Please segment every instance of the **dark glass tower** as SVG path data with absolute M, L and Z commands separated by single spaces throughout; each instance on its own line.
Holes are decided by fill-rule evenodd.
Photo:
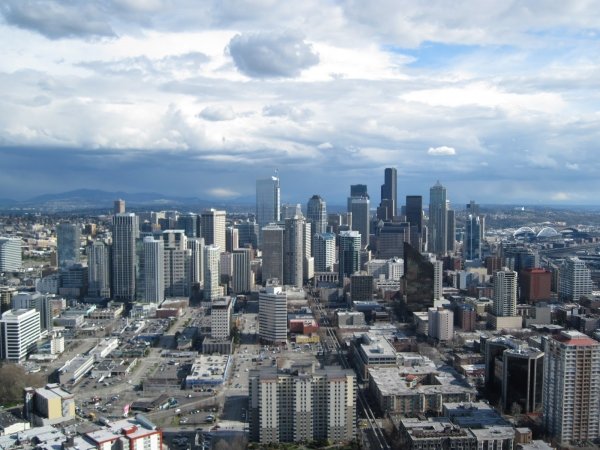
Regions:
M 432 262 L 409 244 L 404 242 L 404 272 L 405 284 L 406 306 L 407 311 L 412 312 L 426 312 L 429 308 L 434 306 L 434 266 Z
M 381 187 L 381 202 L 380 206 L 382 209 L 381 213 L 385 212 L 385 217 L 378 217 L 383 220 L 392 220 L 397 213 L 397 169 L 393 168 L 386 168 L 384 172 L 384 183 Z

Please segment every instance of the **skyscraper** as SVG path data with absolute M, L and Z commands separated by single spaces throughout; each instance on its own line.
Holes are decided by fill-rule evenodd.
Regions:
M 0 357 L 14 363 L 19 363 L 24 362 L 28 354 L 35 350 L 37 341 L 40 337 L 40 313 L 34 309 L 18 309 L 7 311 L 2 314 L 0 321 L 0 340 L 2 353 Z
M 226 212 L 224 211 L 211 208 L 203 211 L 201 214 L 201 234 L 205 241 L 205 245 L 215 245 L 219 247 L 221 251 L 225 251 L 226 247 Z
M 126 212 L 125 205 L 125 201 L 121 199 L 119 199 L 114 201 L 113 212 L 114 215 L 120 214 L 124 214 Z
M 475 215 L 469 214 L 466 221 L 465 228 L 465 236 L 463 245 L 464 260 L 481 260 L 481 229 L 479 216 Z
M 494 286 L 493 309 L 493 314 L 498 317 L 511 317 L 516 316 L 517 292 L 517 273 L 509 269 L 505 268 L 505 269 L 494 274 Z
M 112 265 L 113 297 L 118 300 L 123 300 L 127 302 L 134 302 L 136 293 L 136 239 L 139 235 L 138 218 L 135 214 L 129 213 L 124 213 L 113 216 L 113 228 Z
M 101 241 L 95 241 L 88 245 L 86 250 L 88 262 L 88 295 L 92 297 L 101 298 L 110 298 L 110 247 Z
M 303 285 L 304 237 L 304 217 L 295 216 L 294 218 L 286 219 L 285 223 L 284 242 L 284 261 L 283 265 L 284 273 L 284 284 L 300 287 Z
M 61 267 L 71 264 L 76 263 L 80 261 L 80 237 L 81 233 L 80 226 L 76 224 L 66 223 L 61 223 L 56 226 L 57 242 L 57 254 L 58 266 Z
M 283 291 L 282 286 L 267 285 L 265 289 L 259 293 L 259 311 L 258 315 L 259 325 L 259 336 L 261 340 L 272 343 L 285 343 L 287 340 L 287 293 Z
M 233 251 L 232 256 L 232 273 L 231 286 L 233 293 L 237 294 L 250 292 L 252 288 L 252 273 L 250 264 L 252 249 L 238 249 Z
M 22 265 L 22 242 L 20 238 L 4 237 L 0 237 L 0 272 L 5 272 L 16 271 L 20 269 Z
M 162 240 L 156 240 L 150 236 L 146 236 L 143 241 L 143 267 L 140 269 L 143 270 L 143 301 L 146 303 L 153 303 L 158 304 L 163 302 L 165 297 L 165 272 L 164 267 L 165 263 L 164 248 L 164 244 Z
M 280 212 L 280 180 L 276 175 L 268 178 L 256 180 L 256 221 L 260 230 L 268 224 L 277 222 L 281 219 Z
M 199 228 L 199 224 L 200 220 L 198 215 L 194 213 L 189 213 L 180 215 L 177 219 L 177 228 L 183 230 L 188 238 L 192 238 L 199 237 L 197 233 Z
M 383 220 L 392 220 L 397 214 L 397 168 L 386 168 L 384 172 L 384 183 L 381 187 L 381 204 L 380 206 L 386 210 L 386 218 L 380 217 Z
M 262 244 L 262 279 L 263 283 L 270 279 L 278 279 L 280 283 L 283 283 L 284 277 L 284 228 L 275 224 L 270 224 L 262 228 L 263 241 Z
M 450 203 L 448 200 L 447 205 L 447 242 L 446 251 L 449 253 L 454 252 L 455 248 L 456 234 L 456 229 L 455 214 L 454 210 L 450 209 Z
M 562 331 L 559 335 L 548 336 L 545 340 L 545 348 L 544 377 L 542 401 L 543 407 L 543 423 L 545 430 L 560 443 L 565 444 L 575 441 L 591 441 L 600 436 L 599 426 L 600 388 L 600 343 L 577 331 Z
M 255 250 L 258 246 L 259 227 L 257 223 L 253 221 L 246 220 L 235 225 L 238 230 L 238 237 L 239 247 L 245 247 L 251 245 Z
M 559 298 L 565 301 L 578 301 L 582 295 L 587 295 L 591 293 L 593 287 L 590 270 L 582 260 L 576 257 L 570 257 L 565 259 L 560 267 L 559 288 Z
M 191 272 L 190 268 L 192 252 L 188 247 L 187 238 L 183 230 L 164 230 L 162 236 L 164 247 L 164 283 L 165 295 L 168 297 L 189 297 L 191 284 L 190 278 Z
M 339 250 L 338 261 L 339 283 L 343 286 L 344 277 L 349 277 L 357 271 L 360 270 L 361 264 L 360 256 L 361 244 L 361 236 L 359 232 L 355 231 L 342 231 L 339 235 Z
M 190 238 L 187 242 L 188 249 L 191 250 L 190 261 L 190 285 L 197 284 L 202 285 L 204 278 L 204 238 Z
M 370 227 L 370 200 L 367 194 L 360 196 L 352 196 L 348 198 L 348 213 L 352 213 L 352 230 L 359 232 L 361 236 L 361 249 L 366 247 L 369 243 Z M 354 192 L 363 192 L 361 191 L 357 191 L 355 188 Z
M 53 322 L 52 307 L 50 303 L 51 296 L 42 294 L 38 292 L 20 292 L 12 298 L 12 310 L 25 309 L 35 309 L 39 314 L 41 330 L 52 331 L 53 327 Z
M 406 303 L 406 310 L 409 312 L 427 312 L 429 308 L 434 307 L 434 300 L 437 295 L 438 288 L 441 283 L 441 274 L 439 274 L 439 283 L 436 274 L 436 268 L 430 257 L 423 255 L 415 249 L 410 244 L 404 243 L 404 276 Z
M 438 181 L 430 190 L 429 217 L 429 221 L 428 230 L 430 235 L 428 240 L 429 246 L 429 251 L 438 255 L 442 255 L 446 253 L 447 247 L 447 215 L 446 190 Z
M 453 334 L 454 330 L 453 325 L 454 314 L 451 310 L 440 307 L 428 308 L 428 335 L 431 337 L 440 341 L 449 341 L 453 339 Z
M 309 200 L 307 204 L 307 213 L 306 218 L 308 222 L 312 223 L 313 227 L 313 233 L 325 233 L 327 228 L 327 216 L 326 203 L 321 197 L 317 195 L 313 195 Z
M 204 249 L 204 301 L 212 301 L 216 299 L 221 295 L 220 282 L 220 257 L 221 249 L 215 245 L 206 245 Z
M 335 261 L 335 234 L 331 233 L 314 233 L 313 245 L 314 263 L 316 273 L 317 272 L 332 272 Z
M 423 222 L 423 217 L 422 196 L 410 195 L 406 197 L 406 220 L 410 225 L 410 234 L 411 246 L 421 252 L 423 248 L 422 242 Z

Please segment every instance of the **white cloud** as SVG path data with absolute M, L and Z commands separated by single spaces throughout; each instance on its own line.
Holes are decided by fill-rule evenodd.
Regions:
M 570 170 L 577 171 L 580 169 L 579 164 L 575 163 L 566 163 L 565 167 Z
M 205 107 L 199 114 L 200 118 L 210 121 L 227 121 L 235 119 L 236 115 L 233 109 L 229 106 L 214 105 Z
M 325 142 L 318 145 L 317 148 L 323 150 L 328 150 L 333 148 L 333 146 L 332 144 L 328 142 Z
M 240 195 L 240 193 L 235 191 L 228 188 L 212 188 L 207 191 L 208 193 L 214 197 L 221 198 L 231 198 L 236 197 Z
M 444 146 L 441 146 L 437 147 L 430 147 L 427 152 L 429 155 L 440 156 L 451 156 L 456 155 L 456 150 L 452 147 Z
M 556 201 L 565 201 L 572 200 L 573 196 L 569 193 L 565 192 L 554 192 L 550 197 L 551 200 Z

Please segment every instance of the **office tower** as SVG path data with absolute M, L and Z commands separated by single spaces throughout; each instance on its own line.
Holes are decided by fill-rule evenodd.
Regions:
M 253 370 L 249 374 L 249 424 L 250 440 L 264 444 L 280 442 L 315 442 L 328 441 L 334 443 L 350 440 L 356 435 L 356 393 L 357 389 L 356 376 L 351 369 L 343 369 L 337 366 L 326 366 L 321 369 L 315 369 L 309 365 L 293 365 L 290 370 L 280 370 L 275 367 Z
M 410 225 L 410 242 L 411 246 L 419 251 L 423 250 L 423 217 L 422 196 L 410 195 L 406 197 L 406 220 Z
M 531 249 L 521 246 L 508 245 L 510 246 L 503 245 L 502 250 L 503 261 L 505 266 L 519 273 L 525 269 L 540 267 L 538 250 Z
M 350 288 L 351 299 L 353 302 L 358 301 L 371 301 L 373 298 L 374 285 L 373 276 L 368 274 L 365 272 L 356 272 L 350 276 L 351 281 Z
M 259 312 L 258 316 L 259 324 L 259 336 L 262 341 L 273 343 L 286 343 L 287 339 L 287 293 L 283 291 L 281 286 L 267 285 L 266 288 L 259 293 Z
M 280 213 L 280 180 L 276 175 L 268 178 L 256 180 L 256 221 L 260 230 L 266 225 L 280 221 L 281 217 Z
M 35 309 L 39 314 L 41 330 L 50 332 L 53 328 L 52 312 L 52 308 L 50 304 L 50 296 L 44 295 L 38 292 L 20 292 L 12 297 L 12 310 L 25 309 Z
M 234 294 L 249 293 L 252 289 L 252 282 L 251 259 L 252 249 L 238 249 L 233 251 L 232 256 L 232 272 L 231 287 Z
M 370 226 L 370 202 L 369 197 L 366 195 L 360 197 L 354 196 L 348 197 L 348 212 L 352 214 L 352 225 L 351 229 L 360 233 L 361 237 L 361 248 L 365 248 L 369 244 Z
M 485 216 L 481 212 L 480 205 L 471 200 L 469 204 L 466 204 L 466 212 L 467 216 L 471 215 L 479 218 L 480 230 L 480 241 L 483 242 L 485 238 Z
M 231 226 L 226 228 L 226 251 L 230 253 L 239 248 L 239 232 L 237 228 Z
M 189 214 L 180 215 L 177 219 L 177 229 L 180 229 L 184 231 L 186 237 L 190 238 L 194 238 L 199 237 L 198 232 L 200 228 L 199 223 L 200 223 L 199 216 L 194 213 L 187 213 Z
M 138 218 L 135 214 L 129 213 L 124 213 L 113 216 L 113 225 L 112 266 L 113 297 L 118 300 L 129 302 L 135 301 L 136 289 L 136 239 L 139 233 L 138 228 Z
M 369 197 L 367 190 L 367 185 L 359 184 L 355 185 L 351 185 L 350 188 L 350 196 L 353 197 Z
M 235 226 L 238 230 L 238 237 L 239 247 L 246 247 L 250 245 L 255 249 L 258 248 L 258 244 L 259 228 L 257 222 L 247 220 L 237 224 Z
M 516 316 L 517 292 L 517 273 L 507 268 L 497 272 L 494 275 L 494 286 L 493 309 L 493 314 L 498 317 L 511 317 Z
M 0 272 L 7 272 L 16 271 L 20 269 L 22 265 L 22 250 L 21 248 L 22 242 L 20 238 L 4 237 L 0 237 Z
M 588 269 L 584 261 L 576 257 L 570 257 L 565 259 L 560 267 L 559 288 L 559 299 L 566 301 L 573 301 L 578 302 L 581 296 L 591 294 L 593 285 L 592 282 L 590 269 Z
M 283 283 L 287 285 L 292 285 L 298 287 L 302 287 L 303 283 L 304 236 L 304 217 L 297 216 L 285 220 L 284 245 L 284 253 L 283 268 L 284 272 Z
M 361 265 L 360 255 L 361 245 L 361 236 L 359 232 L 355 231 L 342 231 L 339 235 L 338 265 L 339 279 L 339 284 L 343 287 L 344 277 L 349 277 L 360 269 Z
M 278 279 L 280 283 L 283 283 L 284 277 L 284 229 L 278 225 L 274 224 L 270 224 L 262 228 L 262 279 L 263 283 L 270 279 Z
M 206 245 L 204 249 L 204 301 L 212 301 L 218 298 L 221 294 L 220 283 L 220 257 L 221 249 L 215 245 Z
M 449 341 L 453 339 L 454 314 L 451 310 L 440 307 L 428 309 L 428 335 L 431 337 L 440 341 Z
M 505 412 L 509 414 L 514 414 L 517 410 L 524 414 L 528 414 L 536 412 L 541 409 L 542 405 L 543 372 L 544 358 L 544 352 L 534 348 L 519 346 L 521 347 L 508 349 L 503 352 L 502 377 L 502 398 Z
M 233 273 L 233 263 L 232 254 L 228 252 L 222 252 L 220 256 L 220 282 L 223 286 L 226 293 L 228 292 L 230 285 L 231 278 Z
M 61 223 L 56 226 L 57 242 L 57 246 L 58 266 L 61 267 L 71 264 L 76 263 L 80 261 L 80 235 L 81 233 L 80 226 L 76 224 L 66 223 Z
M 232 315 L 232 308 L 233 304 L 230 297 L 226 296 L 227 297 L 221 297 L 215 300 L 211 304 L 211 314 L 210 318 L 211 328 L 211 338 L 216 339 L 226 339 L 231 335 Z
M 464 260 L 481 260 L 481 229 L 479 216 L 468 214 L 465 226 L 465 237 L 463 243 Z
M 331 233 L 318 233 L 314 235 L 313 242 L 314 265 L 316 272 L 332 272 L 334 268 L 335 258 L 335 234 Z
M 410 226 L 408 222 L 380 222 L 376 230 L 376 253 L 378 259 L 390 259 L 396 257 L 403 258 L 404 244 L 406 242 L 410 242 Z
M 551 291 L 552 273 L 548 270 L 540 268 L 534 268 L 532 269 L 524 269 L 519 274 L 520 300 L 529 303 L 533 303 L 544 300 L 549 300 L 551 297 Z
M 430 188 L 429 219 L 428 229 L 429 233 L 428 243 L 430 252 L 439 255 L 445 254 L 447 249 L 447 225 L 448 213 L 447 215 L 446 189 L 438 181 L 434 186 Z
M 96 298 L 110 298 L 111 294 L 110 289 L 110 247 L 101 241 L 95 241 L 88 245 L 86 249 L 88 264 L 88 296 Z
M 125 201 L 121 199 L 119 199 L 114 201 L 113 212 L 114 215 L 120 214 L 124 214 L 126 212 L 125 205 Z
M 543 403 L 543 425 L 547 432 L 561 444 L 565 444 L 576 441 L 591 441 L 599 437 L 600 376 L 600 343 L 577 331 L 563 331 L 559 334 L 547 336 L 544 349 L 545 354 L 542 405 Z
M 59 294 L 68 298 L 83 298 L 87 293 L 88 281 L 89 277 L 88 272 L 88 268 L 86 265 L 79 263 L 74 263 L 69 265 L 61 267 L 59 270 L 59 287 L 58 292 Z
M 410 244 L 404 243 L 404 276 L 406 303 L 406 308 L 408 312 L 427 312 L 429 308 L 434 307 L 434 301 L 439 285 L 436 275 L 436 268 L 428 256 L 423 255 L 415 249 Z M 441 273 L 439 277 L 441 280 Z
M 295 204 L 281 204 L 281 216 L 280 221 L 284 221 L 287 219 L 302 215 L 302 208 L 300 203 Z
M 163 302 L 165 297 L 165 257 L 164 242 L 161 240 L 156 240 L 150 236 L 146 236 L 143 241 L 143 261 L 141 269 L 143 272 L 143 301 L 146 303 L 152 303 L 159 304 Z
M 307 204 L 307 213 L 306 218 L 308 222 L 312 224 L 312 228 L 314 233 L 325 233 L 327 230 L 327 221 L 328 219 L 326 207 L 326 202 L 318 195 L 313 195 L 309 200 Z
M 312 224 L 304 220 L 303 223 L 303 282 L 306 283 L 314 278 L 314 260 L 312 247 L 313 231 Z
M 189 297 L 191 284 L 190 278 L 191 274 L 190 264 L 191 264 L 192 251 L 188 247 L 187 238 L 183 230 L 165 230 L 162 234 L 162 238 L 164 245 L 164 288 L 166 297 Z
M 204 278 L 204 238 L 190 238 L 187 242 L 187 248 L 191 250 L 190 259 L 190 284 L 193 285 L 197 284 L 202 285 Z
M 384 172 L 384 183 L 381 187 L 381 207 L 385 209 L 385 217 L 378 217 L 382 220 L 392 220 L 397 214 L 397 168 L 386 168 Z
M 456 234 L 456 229 L 455 214 L 454 210 L 451 210 L 449 202 L 447 202 L 447 246 L 446 251 L 449 253 L 454 252 L 455 248 Z
M 31 353 L 35 350 L 37 341 L 40 337 L 41 330 L 40 325 L 40 313 L 34 309 L 18 309 L 7 311 L 2 314 L 0 321 L 0 332 L 2 348 L 2 353 L 1 358 L 14 363 L 20 363 L 25 361 L 29 353 Z
M 205 241 L 205 245 L 215 245 L 219 247 L 221 251 L 225 251 L 226 245 L 225 231 L 226 227 L 226 212 L 210 208 L 210 209 L 202 211 L 201 218 L 201 234 Z

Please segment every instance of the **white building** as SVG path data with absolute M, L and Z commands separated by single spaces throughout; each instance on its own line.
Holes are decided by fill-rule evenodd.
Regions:
M 335 250 L 335 233 L 316 233 L 313 237 L 313 244 L 314 266 L 316 272 L 333 272 L 336 257 Z
M 191 272 L 190 265 L 192 254 L 192 250 L 188 249 L 187 237 L 184 230 L 165 230 L 162 235 L 164 246 L 164 288 L 166 297 L 189 297 L 191 284 L 190 279 Z
M 204 275 L 204 239 L 200 238 L 192 238 L 188 239 L 187 248 L 191 250 L 190 261 L 190 283 L 203 285 Z
M 35 350 L 37 340 L 40 338 L 41 329 L 40 320 L 40 313 L 34 309 L 18 309 L 7 311 L 2 314 L 2 318 L 0 321 L 0 326 L 2 341 L 2 359 L 17 363 L 25 361 L 28 354 Z
M 214 300 L 211 304 L 211 337 L 215 339 L 225 339 L 229 337 L 231 333 L 232 315 L 232 307 L 233 303 L 230 297 L 224 297 Z
M 493 310 L 493 314 L 498 317 L 511 317 L 516 316 L 517 292 L 517 273 L 509 269 L 506 268 L 501 271 L 496 272 L 494 276 L 494 287 Z
M 559 297 L 565 301 L 573 301 L 578 302 L 581 296 L 591 294 L 593 285 L 591 278 L 591 274 L 590 270 L 582 260 L 576 257 L 566 259 L 560 267 L 559 276 Z
M 591 441 L 600 436 L 599 422 L 600 392 L 600 343 L 577 331 L 563 331 L 559 335 L 549 336 L 545 341 L 544 379 L 542 400 L 543 408 L 543 423 L 546 431 L 563 444 L 574 441 Z
M 220 258 L 221 248 L 216 245 L 207 245 L 204 249 L 204 301 L 211 301 L 216 299 L 221 295 L 220 282 Z
M 275 343 L 285 343 L 287 340 L 287 293 L 283 291 L 281 286 L 267 286 L 264 291 L 259 292 L 259 337 L 265 341 Z
M 201 214 L 201 233 L 206 245 L 215 245 L 219 247 L 221 252 L 226 250 L 226 212 L 221 210 L 211 209 L 203 210 Z
M 22 242 L 20 238 L 4 237 L 0 237 L 0 272 L 16 271 L 20 269 L 22 265 L 22 250 L 21 248 Z
M 157 240 L 150 236 L 144 238 L 143 245 L 143 251 L 144 255 L 143 262 L 143 289 L 144 293 L 143 300 L 146 303 L 163 303 L 165 296 L 165 274 L 164 268 L 165 258 L 163 241 Z
M 453 339 L 453 325 L 454 315 L 452 311 L 441 307 L 428 309 L 428 335 L 440 341 L 449 341 Z

